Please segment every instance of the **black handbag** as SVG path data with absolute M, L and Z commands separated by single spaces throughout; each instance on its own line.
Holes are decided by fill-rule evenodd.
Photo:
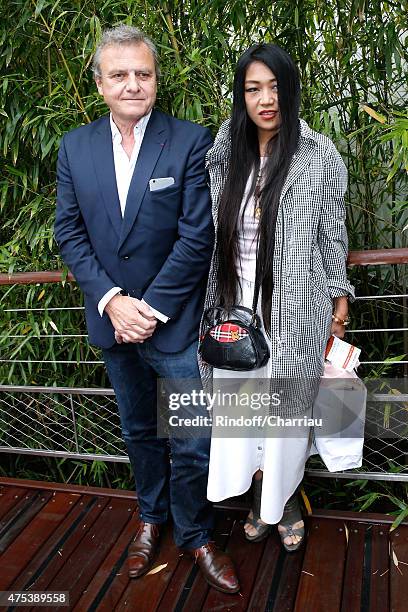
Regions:
M 256 313 L 259 291 L 259 282 L 256 278 L 252 309 L 237 305 L 228 310 L 219 306 L 208 308 L 204 314 L 204 322 L 209 327 L 202 338 L 199 349 L 202 360 L 211 366 L 222 369 L 237 371 L 255 370 L 264 366 L 268 361 L 270 354 L 266 339 L 261 329 L 261 320 Z

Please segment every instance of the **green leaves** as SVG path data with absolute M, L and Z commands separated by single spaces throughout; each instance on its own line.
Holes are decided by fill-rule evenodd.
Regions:
M 165 111 L 210 127 L 214 133 L 230 111 L 233 73 L 239 54 L 254 42 L 265 40 L 282 44 L 298 63 L 302 80 L 302 115 L 310 125 L 333 139 L 340 150 L 349 170 L 350 184 L 348 195 L 350 248 L 406 246 L 407 207 L 404 184 L 408 135 L 403 96 L 408 58 L 403 39 L 406 17 L 401 3 L 387 4 L 387 15 L 383 14 L 380 3 L 369 3 L 358 0 L 289 2 L 277 0 L 273 4 L 260 0 L 244 3 L 239 0 L 189 0 L 185 2 L 126 0 L 16 0 L 0 4 L 0 150 L 1 154 L 0 201 L 2 244 L 0 251 L 1 272 L 52 269 L 62 266 L 52 234 L 55 203 L 55 167 L 60 138 L 66 132 L 106 112 L 106 107 L 96 91 L 90 68 L 93 52 L 103 29 L 119 22 L 133 23 L 152 36 L 159 49 L 162 71 L 157 105 Z M 384 291 L 398 292 L 400 279 L 395 272 L 356 271 L 359 293 L 367 293 L 377 287 Z M 405 353 L 401 338 L 384 335 L 368 342 L 372 358 Z M 384 326 L 390 323 L 394 306 L 376 314 L 373 305 L 355 307 L 356 322 Z M 54 300 L 79 299 L 79 291 L 72 293 L 67 282 L 66 289 L 51 285 L 46 292 Z M 64 332 L 82 321 L 68 312 L 52 319 L 58 329 Z M 92 350 L 72 339 L 73 355 L 87 356 Z M 26 294 L 19 288 L 7 296 L 18 307 Z M 383 125 L 361 108 L 362 101 L 378 116 L 387 119 Z M 83 372 L 80 368 L 68 374 L 79 382 Z M 3 377 L 10 377 L 11 368 L 0 366 Z M 54 381 L 68 375 L 57 367 Z M 9 322 L 1 320 L 2 330 L 9 331 Z M 22 374 L 15 369 L 16 382 Z

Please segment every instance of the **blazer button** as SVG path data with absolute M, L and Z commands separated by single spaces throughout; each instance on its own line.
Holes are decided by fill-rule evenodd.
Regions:
M 131 258 L 129 256 L 125 256 L 124 255 L 123 260 L 128 260 Z

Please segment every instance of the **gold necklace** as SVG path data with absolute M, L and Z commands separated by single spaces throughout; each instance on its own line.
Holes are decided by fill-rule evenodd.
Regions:
M 261 216 L 261 212 L 262 212 L 260 201 L 261 195 L 261 185 L 262 171 L 260 167 L 258 174 L 254 192 L 254 215 L 257 220 L 259 220 Z

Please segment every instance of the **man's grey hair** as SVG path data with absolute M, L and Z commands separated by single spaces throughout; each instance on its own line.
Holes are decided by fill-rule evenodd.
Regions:
M 122 24 L 115 27 L 104 31 L 94 54 L 92 68 L 95 77 L 101 77 L 100 60 L 101 53 L 107 46 L 116 45 L 145 44 L 152 53 L 154 60 L 156 75 L 158 78 L 160 75 L 159 60 L 157 49 L 152 40 L 139 29 L 135 27 Z

